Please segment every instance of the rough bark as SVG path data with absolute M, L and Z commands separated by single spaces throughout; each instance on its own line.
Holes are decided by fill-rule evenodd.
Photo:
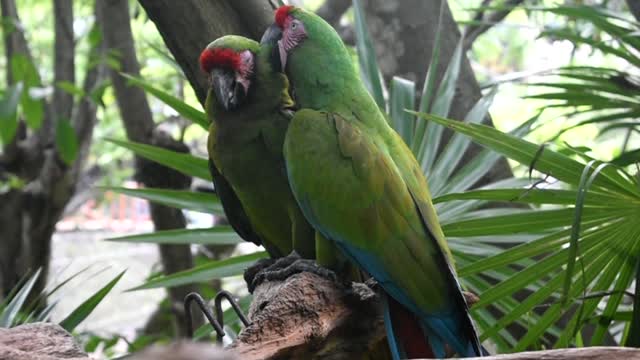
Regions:
M 353 283 L 353 287 L 344 287 L 312 273 L 301 273 L 290 277 L 282 282 L 266 282 L 256 288 L 249 313 L 252 324 L 241 332 L 231 348 L 243 359 L 364 359 L 375 353 L 383 354 L 378 359 L 385 358 L 387 353 L 386 342 L 381 305 L 374 292 L 365 285 Z
M 363 284 L 357 284 L 347 287 L 310 273 L 299 273 L 281 282 L 266 282 L 259 285 L 254 292 L 254 298 L 248 314 L 252 324 L 241 332 L 230 350 L 243 359 L 358 359 L 365 355 L 376 356 L 388 354 L 382 316 L 381 304 L 374 292 Z M 593 347 L 591 348 L 567 349 L 488 356 L 476 359 L 495 360 L 522 360 L 545 359 L 550 360 L 573 359 L 640 359 L 640 349 L 613 347 Z M 473 294 L 464 293 L 470 305 L 478 300 Z
M 137 142 L 149 144 L 180 151 L 189 152 L 188 147 L 182 143 L 171 139 L 169 135 L 155 129 L 152 113 L 144 91 L 137 87 L 128 85 L 126 80 L 119 72 L 139 76 L 140 68 L 135 51 L 133 35 L 131 30 L 128 0 L 100 0 L 97 2 L 99 9 L 99 16 L 106 46 L 119 54 L 120 67 L 118 72 L 112 69 L 111 77 L 116 98 L 128 139 Z M 148 187 L 183 189 L 190 187 L 191 179 L 168 168 L 140 158 L 136 158 L 136 179 Z M 168 274 L 194 267 L 189 245 L 159 245 L 164 272 Z M 156 230 L 186 228 L 186 221 L 181 211 L 152 203 L 150 204 L 152 218 Z M 186 334 L 186 317 L 180 305 L 185 296 L 196 289 L 195 284 L 171 288 L 169 292 L 177 322 L 176 331 L 181 335 Z M 181 29 L 194 27 L 186 26 Z
M 70 334 L 57 324 L 45 323 L 34 323 L 23 325 L 8 329 L 0 329 L 0 358 L 4 360 L 88 360 L 90 359 L 80 348 L 71 334 Z
M 179 342 L 166 345 L 154 345 L 137 354 L 131 356 L 130 360 L 214 360 L 241 360 L 236 355 L 230 352 L 213 345 L 205 343 Z
M 95 107 L 89 99 L 84 98 L 74 105 L 73 99 L 59 93 L 54 98 L 55 103 L 43 102 L 44 112 L 43 125 L 38 131 L 28 130 L 22 122 L 13 143 L 4 147 L 0 159 L 0 177 L 17 176 L 27 184 L 22 189 L 13 189 L 0 195 L 0 212 L 2 225 L 0 229 L 0 276 L 0 296 L 5 295 L 27 271 L 42 268 L 41 275 L 32 292 L 38 294 L 46 283 L 49 259 L 51 251 L 51 236 L 64 208 L 74 192 L 78 174 L 84 166 L 86 156 L 79 155 L 72 165 L 66 164 L 61 160 L 54 145 L 55 129 L 52 122 L 53 108 L 63 116 L 74 114 L 72 121 L 81 146 L 86 150 L 90 141 L 95 121 Z M 55 41 L 55 52 L 54 79 L 74 81 L 73 69 L 74 53 L 72 25 L 73 14 L 70 0 L 56 0 L 54 4 L 56 15 L 54 21 L 57 36 L 63 37 Z M 2 17 L 11 21 L 15 31 L 8 31 L 4 33 L 7 64 L 13 55 L 21 54 L 33 61 L 20 22 L 15 0 L 1 0 Z M 83 87 L 88 94 L 101 80 L 100 65 L 88 71 Z M 14 80 L 11 67 L 7 66 L 7 82 L 11 84 Z
M 352 5 L 352 1 L 348 0 L 326 0 L 320 8 L 315 13 L 320 16 L 335 28 L 337 29 L 339 25 L 341 19 L 343 15 Z
M 36 323 L 23 325 L 9 329 L 0 329 L 0 352 L 2 359 L 11 360 L 54 360 L 59 359 L 82 360 L 90 359 L 79 347 L 72 336 L 58 325 L 47 323 Z M 178 342 L 165 346 L 155 345 L 137 354 L 131 356 L 131 360 L 197 360 L 201 359 L 220 360 L 252 359 L 244 356 L 237 344 L 234 349 L 223 350 L 213 344 Z M 619 347 L 592 347 L 587 348 L 561 349 L 490 356 L 470 359 L 499 360 L 566 360 L 573 359 L 596 360 L 624 359 L 635 360 L 640 359 L 640 349 Z M 337 356 L 327 354 L 321 359 L 354 359 L 353 354 L 343 353 Z M 267 356 L 260 359 L 291 359 L 296 357 L 291 356 Z M 323 339 L 310 338 L 305 340 L 309 343 Z M 308 357 L 297 357 L 297 358 L 312 359 Z M 270 344 L 265 344 L 267 350 Z M 354 311 L 354 309 L 349 309 L 345 311 Z
M 637 0 L 626 0 L 626 2 L 631 13 L 637 21 L 640 21 L 640 2 Z
M 165 43 L 180 66 L 195 92 L 200 102 L 204 104 L 208 85 L 206 77 L 202 74 L 197 60 L 200 53 L 210 42 L 223 35 L 232 34 L 242 35 L 259 40 L 263 32 L 273 20 L 273 9 L 269 0 L 219 0 L 215 1 L 199 0 L 139 0 L 149 17 L 155 24 L 163 38 Z M 197 29 L 197 31 L 184 32 L 184 29 Z
M 466 26 L 464 34 L 464 47 L 465 51 L 470 49 L 477 38 L 498 23 L 502 21 L 505 17 L 509 15 L 513 9 L 524 2 L 524 0 L 507 0 L 501 6 L 507 7 L 503 10 L 499 10 L 486 14 L 489 11 L 479 10 L 473 20 L 482 23 Z M 490 6 L 491 1 L 484 1 L 482 6 Z
M 54 52 L 55 84 L 62 82 L 66 82 L 75 83 L 75 55 L 74 57 L 75 44 L 73 28 L 73 5 L 72 0 L 54 0 L 53 5 L 54 9 L 55 25 L 54 30 L 55 40 Z M 57 86 L 54 89 L 52 105 L 52 115 L 44 125 L 44 131 L 51 134 L 54 130 L 58 118 L 63 118 L 71 121 L 73 106 L 73 95 Z
M 418 0 L 373 0 L 362 2 L 365 8 L 367 23 L 374 41 L 380 67 L 387 83 L 395 75 L 416 81 L 416 89 L 422 89 L 426 72 L 431 58 L 438 26 L 441 0 L 428 1 Z M 449 117 L 461 121 L 471 108 L 482 96 L 481 92 L 468 58 L 463 56 L 455 95 Z M 440 81 L 461 37 L 460 31 L 451 13 L 449 6 L 445 3 L 441 28 L 440 53 L 437 74 Z M 511 171 L 506 160 L 502 158 L 479 183 L 483 183 L 511 176 Z M 474 143 L 464 157 L 469 159 L 479 152 L 481 148 Z M 489 116 L 484 123 L 491 124 Z

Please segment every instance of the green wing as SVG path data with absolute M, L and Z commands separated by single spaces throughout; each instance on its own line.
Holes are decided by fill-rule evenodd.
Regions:
M 220 172 L 211 158 L 211 153 L 210 151 L 209 165 L 209 169 L 213 179 L 214 189 L 222 204 L 227 220 L 232 227 L 238 234 L 242 238 L 255 244 L 261 246 L 263 242 L 258 234 L 254 230 L 248 217 L 242 205 L 233 189 L 227 180 Z M 215 141 L 215 125 L 212 121 L 209 131 L 209 149 L 212 149 L 211 141 Z
M 378 280 L 387 291 L 402 298 L 408 297 L 423 312 L 437 312 L 449 307 L 449 301 L 458 289 L 451 283 L 450 268 L 443 254 L 448 252 L 432 234 L 431 228 L 438 224 L 427 225 L 429 214 L 422 215 L 423 202 L 430 204 L 429 199 L 419 199 L 422 193 L 410 191 L 400 169 L 392 159 L 383 139 L 336 115 L 305 109 L 296 113 L 289 127 L 284 149 L 290 183 L 293 191 L 307 218 L 323 235 L 336 241 L 340 247 Z

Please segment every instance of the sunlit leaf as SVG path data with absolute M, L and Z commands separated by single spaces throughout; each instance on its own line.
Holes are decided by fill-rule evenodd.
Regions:
M 234 231 L 230 226 L 219 226 L 219 227 L 199 229 L 184 229 L 159 231 L 135 235 L 131 235 L 106 239 L 110 241 L 140 243 L 171 244 L 186 244 L 221 245 L 234 245 L 242 242 L 242 240 Z
M 130 291 L 166 287 L 171 287 L 195 283 L 205 282 L 213 280 L 242 274 L 246 268 L 253 264 L 257 260 L 268 256 L 267 252 L 257 252 L 251 254 L 232 257 L 222 260 L 211 261 L 207 263 L 188 270 L 152 279 L 141 285 L 128 290 Z
M 59 325 L 67 331 L 72 332 L 83 320 L 87 318 L 102 301 L 107 294 L 108 294 L 121 278 L 124 275 L 125 271 L 123 271 L 79 306 L 68 315 L 65 319 L 61 321 Z
M 137 155 L 146 158 L 190 176 L 200 178 L 211 182 L 211 175 L 209 171 L 208 163 L 207 159 L 197 157 L 187 153 L 178 152 L 151 145 L 143 144 L 124 140 L 112 139 L 105 139 L 108 141 L 132 151 Z
M 177 208 L 190 210 L 212 214 L 223 214 L 223 210 L 218 198 L 214 194 L 197 192 L 177 190 L 149 188 L 141 189 L 117 187 L 98 187 L 103 191 L 110 191 L 155 202 L 164 205 Z

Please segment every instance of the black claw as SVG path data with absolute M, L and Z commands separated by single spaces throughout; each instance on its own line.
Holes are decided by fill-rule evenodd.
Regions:
M 293 261 L 288 261 L 276 262 L 275 264 L 256 275 L 252 284 L 251 284 L 254 289 L 263 282 L 268 281 L 283 281 L 293 275 L 304 272 L 314 273 L 319 276 L 327 279 L 333 282 L 337 282 L 337 275 L 332 271 L 317 265 L 314 260 L 302 259 L 298 259 Z
M 254 264 L 246 269 L 243 275 L 245 281 L 247 285 L 249 292 L 253 293 L 254 288 L 252 284 L 254 283 L 256 275 L 267 268 L 273 265 L 276 260 L 269 258 L 259 260 Z

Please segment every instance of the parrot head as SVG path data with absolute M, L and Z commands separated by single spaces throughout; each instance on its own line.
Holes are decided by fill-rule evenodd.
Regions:
M 210 89 L 213 93 L 219 105 L 223 107 L 226 111 L 231 111 L 241 106 L 245 100 L 251 88 L 254 73 L 255 61 L 255 53 L 258 47 L 258 44 L 248 39 L 232 35 L 219 38 L 207 46 L 200 55 L 199 60 L 201 69 L 208 75 L 210 82 Z
M 278 54 L 278 61 L 283 73 L 286 67 L 288 56 L 291 51 L 302 44 L 308 37 L 307 30 L 305 24 L 305 20 L 309 20 L 306 15 L 308 15 L 305 11 L 294 6 L 286 5 L 278 8 L 275 13 L 275 22 L 267 29 L 262 38 L 261 44 L 270 43 L 274 43 L 274 49 Z M 271 62 L 275 65 L 275 60 Z
M 279 65 L 280 70 L 285 73 L 291 85 L 291 91 L 295 96 L 297 103 L 309 107 L 320 108 L 330 101 L 330 94 L 337 94 L 341 92 L 319 90 L 318 84 L 325 84 L 324 89 L 330 89 L 329 82 L 337 86 L 346 83 L 358 83 L 358 76 L 354 69 L 350 53 L 333 27 L 316 14 L 294 6 L 281 6 L 275 12 L 275 21 L 265 32 L 261 41 L 261 48 L 271 45 L 273 53 L 269 62 L 274 66 Z

